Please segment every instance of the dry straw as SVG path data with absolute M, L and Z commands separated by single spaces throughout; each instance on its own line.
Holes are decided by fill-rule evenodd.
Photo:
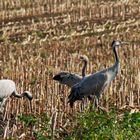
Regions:
M 9 78 L 15 81 L 19 92 L 25 90 L 30 90 L 33 94 L 34 97 L 32 106 L 34 111 L 31 113 L 37 116 L 46 111 L 51 118 L 52 115 L 52 131 L 54 138 L 56 128 L 59 128 L 67 130 L 71 115 L 79 110 L 79 106 L 78 102 L 72 111 L 67 104 L 67 97 L 69 93 L 69 89 L 52 80 L 53 75 L 62 70 L 73 72 L 81 74 L 81 65 L 76 59 L 79 54 L 84 54 L 88 56 L 90 62 L 86 73 L 93 73 L 101 69 L 109 66 L 113 64 L 114 60 L 113 54 L 110 45 L 113 39 L 117 39 L 130 42 L 129 44 L 119 48 L 119 55 L 121 63 L 121 69 L 118 75 L 111 85 L 107 92 L 104 93 L 100 101 L 100 104 L 108 109 L 113 106 L 117 106 L 119 108 L 128 105 L 138 107 L 139 105 L 139 93 L 138 76 L 140 80 L 140 74 L 138 75 L 140 68 L 140 53 L 139 44 L 140 36 L 139 32 L 140 22 L 140 4 L 136 3 L 136 1 L 129 2 L 113 1 L 109 0 L 104 2 L 103 1 L 89 0 L 74 1 L 68 0 L 34 0 L 34 2 L 31 0 L 1 0 L 0 5 L 0 43 L 0 67 L 1 65 L 0 74 L 1 78 Z M 14 118 L 21 113 L 29 113 L 30 111 L 28 100 L 24 99 L 19 100 L 11 98 L 7 103 L 5 110 L 7 119 L 14 115 Z M 5 124 L 3 130 L 5 132 L 3 136 L 1 133 L 1 137 L 19 136 L 22 135 L 19 128 L 23 127 L 24 134 L 28 132 L 20 122 L 15 119 Z

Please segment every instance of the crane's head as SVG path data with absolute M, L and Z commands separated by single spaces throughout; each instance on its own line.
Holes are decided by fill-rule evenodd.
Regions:
M 54 76 L 53 79 L 54 80 L 58 81 L 61 80 L 61 76 L 62 75 L 58 74 Z
M 27 97 L 27 98 L 31 101 L 33 97 L 32 98 L 32 93 L 29 91 L 24 91 L 23 94 L 23 96 Z
M 112 47 L 112 48 L 120 46 L 121 42 L 116 40 L 113 40 L 111 45 Z
M 113 40 L 111 46 L 113 47 L 111 48 L 117 47 L 121 45 L 127 45 L 131 42 L 125 41 L 123 41 Z
M 69 73 L 64 71 L 62 72 L 61 72 L 57 74 L 53 77 L 53 80 L 58 81 L 62 81 L 63 79 L 64 78 L 69 76 Z
M 30 102 L 30 107 L 32 113 L 32 98 L 33 100 L 32 93 L 29 91 L 24 91 L 22 95 L 26 97 L 27 97 Z
M 87 56 L 86 55 L 82 55 L 79 57 L 81 61 L 88 62 L 89 60 Z

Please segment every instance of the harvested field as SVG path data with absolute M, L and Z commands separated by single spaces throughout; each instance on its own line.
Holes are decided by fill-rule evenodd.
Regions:
M 30 108 L 28 100 L 24 99 L 20 99 L 10 98 L 7 103 L 5 109 L 6 122 L 1 123 L 0 130 L 0 138 L 9 139 L 13 137 L 17 139 L 30 139 L 30 134 L 34 140 L 35 139 L 31 131 L 34 130 L 40 129 L 40 125 L 30 129 L 16 117 L 22 114 L 30 114 L 37 117 L 46 112 L 48 116 L 52 119 L 52 127 L 51 133 L 55 133 L 52 139 L 63 139 L 59 132 L 61 128 L 70 130 L 71 120 L 75 113 L 79 112 L 80 104 L 77 102 L 73 110 L 67 105 L 67 99 L 70 89 L 52 80 L 53 75 L 63 70 L 81 74 L 81 64 L 78 59 L 80 54 L 88 55 L 90 62 L 87 69 L 88 74 L 93 73 L 104 68 L 108 67 L 114 63 L 114 58 L 111 47 L 112 40 L 115 39 L 128 42 L 128 45 L 124 45 L 118 48 L 121 66 L 119 73 L 108 89 L 103 95 L 100 101 L 100 105 L 108 109 L 113 106 L 117 107 L 118 109 L 127 106 L 139 109 L 140 103 L 140 86 L 139 82 L 140 68 L 140 2 L 137 0 L 97 0 L 44 0 L 1 0 L 0 3 L 0 75 L 1 79 L 6 78 L 14 80 L 17 86 L 17 90 L 21 92 L 25 90 L 30 90 L 33 94 L 33 100 L 32 104 L 33 112 L 30 112 Z M 46 131 L 44 135 L 49 135 Z

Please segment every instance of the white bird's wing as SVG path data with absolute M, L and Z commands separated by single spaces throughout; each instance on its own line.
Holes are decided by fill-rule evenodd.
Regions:
M 2 80 L 0 80 L 0 98 L 2 98 L 10 96 L 15 90 L 15 84 L 12 80 L 4 79 Z

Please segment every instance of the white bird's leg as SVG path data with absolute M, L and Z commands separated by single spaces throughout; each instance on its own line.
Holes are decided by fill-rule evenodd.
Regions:
M 1 112 L 2 104 L 2 100 L 0 103 L 0 110 Z
M 4 107 L 3 108 L 3 121 L 5 121 L 6 120 L 8 116 L 7 109 L 7 104 L 6 103 L 7 99 L 10 99 L 8 98 L 3 98 L 2 106 L 6 106 Z
M 7 99 L 8 98 L 4 98 L 1 100 L 0 107 L 0 113 L 3 120 L 5 120 L 5 110 L 4 106 Z
M 3 98 L 0 104 L 0 108 L 2 108 L 4 105 L 7 99 L 8 98 Z
M 0 113 L 3 113 L 4 109 L 4 108 L 0 103 Z

